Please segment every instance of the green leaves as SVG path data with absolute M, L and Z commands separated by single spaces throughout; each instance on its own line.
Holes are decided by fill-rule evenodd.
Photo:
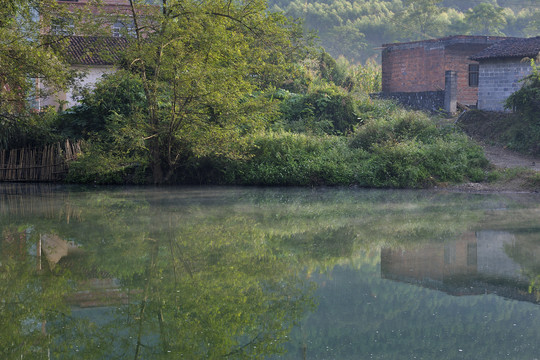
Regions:
M 470 33 L 476 35 L 495 35 L 504 36 L 505 34 L 501 31 L 507 23 L 504 12 L 504 8 L 488 3 L 482 3 L 471 9 L 466 12 L 465 21 L 467 22 L 471 29 Z
M 250 94 L 269 87 L 284 79 L 296 50 L 294 41 L 300 36 L 296 26 L 280 15 L 267 13 L 264 0 L 234 2 L 226 1 L 208 1 L 162 2 L 162 15 L 157 15 L 151 20 L 148 28 L 141 26 L 133 50 L 126 55 L 130 71 L 139 76 L 144 90 L 144 99 L 146 103 L 147 132 L 154 182 L 170 181 L 183 159 L 191 156 L 198 157 L 213 154 L 233 157 L 237 156 L 235 149 L 241 144 L 240 134 L 263 125 L 273 116 L 274 111 L 271 99 L 261 97 L 255 102 L 248 99 Z M 150 20 L 140 15 L 143 4 L 133 1 L 132 15 L 138 24 Z

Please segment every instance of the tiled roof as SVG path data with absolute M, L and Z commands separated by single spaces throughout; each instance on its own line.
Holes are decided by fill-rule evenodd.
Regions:
M 515 57 L 520 58 L 529 57 L 534 58 L 540 54 L 540 36 L 530 38 L 515 38 L 506 40 L 496 43 L 470 58 L 477 61 L 498 58 L 510 58 Z
M 404 45 L 408 45 L 438 43 L 454 42 L 461 43 L 492 43 L 506 39 L 509 37 L 494 36 L 472 35 L 452 35 L 446 37 L 406 42 L 389 43 L 381 45 L 383 48 Z
M 64 40 L 68 42 L 63 50 L 69 63 L 73 65 L 110 65 L 118 62 L 122 58 L 122 54 L 127 48 L 130 40 L 124 37 L 74 36 L 69 36 Z

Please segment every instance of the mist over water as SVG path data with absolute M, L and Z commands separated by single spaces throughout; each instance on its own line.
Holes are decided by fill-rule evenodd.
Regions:
M 534 359 L 539 352 L 540 317 L 540 197 L 534 194 L 473 194 L 426 191 L 391 190 L 206 187 L 139 188 L 108 187 L 89 188 L 43 185 L 1 184 L 0 195 L 0 359 L 131 358 L 147 359 L 180 358 L 401 359 L 405 358 L 432 359 Z

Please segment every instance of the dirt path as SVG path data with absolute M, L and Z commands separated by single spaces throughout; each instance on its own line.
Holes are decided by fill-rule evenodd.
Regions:
M 466 183 L 450 186 L 448 189 L 452 191 L 465 192 L 472 192 L 507 193 L 540 192 L 540 184 L 536 183 L 531 183 L 530 179 L 532 172 L 518 172 L 513 176 L 507 178 L 503 177 L 497 181 L 492 182 L 470 183 Z M 490 145 L 480 141 L 476 140 L 479 145 L 483 147 L 486 157 L 492 165 L 500 169 L 520 168 L 533 170 L 540 173 L 540 158 L 524 155 L 504 148 L 500 146 Z
M 454 124 L 459 123 L 459 127 L 465 131 L 470 137 L 484 149 L 485 156 L 494 167 L 500 170 L 509 169 L 518 169 L 514 171 L 505 171 L 491 172 L 491 180 L 478 183 L 467 183 L 451 186 L 451 190 L 470 192 L 540 192 L 540 158 L 526 155 L 507 149 L 500 145 L 492 145 L 491 140 L 499 138 L 500 133 L 507 130 L 509 113 L 477 112 L 466 111 L 458 117 L 450 120 Z
M 504 148 L 499 146 L 489 145 L 479 142 L 479 144 L 484 148 L 485 154 L 488 160 L 495 166 L 499 168 L 512 168 L 521 167 L 526 168 L 537 171 L 540 171 L 540 158 L 536 158 L 534 157 L 521 154 Z

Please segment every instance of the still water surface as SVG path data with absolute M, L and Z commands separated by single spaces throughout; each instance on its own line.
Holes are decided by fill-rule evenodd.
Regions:
M 169 188 L 93 188 L 0 184 L 0 359 L 238 359 L 540 359 L 540 196 L 528 194 L 470 194 L 427 191 L 392 191 L 345 189 Z

